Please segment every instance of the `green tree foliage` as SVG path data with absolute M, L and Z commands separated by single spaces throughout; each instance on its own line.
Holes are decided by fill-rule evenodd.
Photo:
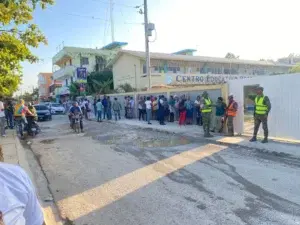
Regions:
M 55 0 L 1 0 L 0 3 L 0 76 L 0 95 L 11 96 L 16 91 L 22 79 L 22 68 L 20 63 L 24 61 L 28 61 L 32 63 L 36 62 L 39 59 L 31 53 L 30 48 L 32 47 L 37 48 L 40 43 L 47 44 L 46 38 L 39 29 L 37 25 L 31 22 L 33 18 L 32 16 L 33 12 L 37 6 L 39 6 L 44 9 L 48 4 L 53 4 Z
M 237 56 L 234 54 L 230 52 L 228 52 L 225 57 L 225 58 L 232 59 L 239 59 L 239 56 Z
M 113 84 L 113 76 L 112 71 L 105 71 L 101 72 L 91 72 L 87 78 L 87 83 L 86 87 L 88 94 L 107 94 L 112 93 L 114 85 Z
M 78 83 L 73 83 L 69 86 L 70 96 L 74 99 L 78 96 L 80 96 L 80 84 Z
M 292 73 L 300 73 L 300 63 L 297 63 L 296 65 L 291 68 L 289 72 Z
M 39 91 L 38 88 L 35 88 L 31 91 L 33 92 L 29 92 L 27 91 L 23 94 L 17 97 L 19 99 L 23 99 L 27 102 L 32 102 L 37 100 L 39 95 L 38 96 Z

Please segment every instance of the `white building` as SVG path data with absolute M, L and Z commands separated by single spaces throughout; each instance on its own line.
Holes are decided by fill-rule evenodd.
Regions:
M 69 94 L 66 90 L 69 85 L 77 80 L 77 73 L 76 75 L 77 68 L 86 68 L 88 73 L 95 71 L 101 71 L 106 68 L 107 64 L 117 53 L 123 46 L 127 45 L 127 43 L 121 42 L 114 42 L 100 49 L 85 48 L 73 47 L 65 47 L 61 50 L 52 58 L 53 70 L 53 81 L 62 81 L 62 95 Z M 59 94 L 59 90 L 57 93 Z
M 110 63 L 113 67 L 114 82 L 115 90 L 120 85 L 126 83 L 137 89 L 144 89 L 149 87 L 149 83 L 151 82 L 150 86 L 162 85 L 208 84 L 206 83 L 219 83 L 225 80 L 243 78 L 255 76 L 281 74 L 287 73 L 291 67 L 291 65 L 281 64 L 274 62 L 223 58 L 199 56 L 193 56 L 192 54 L 195 50 L 191 49 L 187 49 L 179 52 L 170 54 L 166 53 L 150 53 L 151 63 L 151 79 L 145 77 L 146 73 L 145 58 L 145 52 L 124 50 L 119 51 L 115 58 Z

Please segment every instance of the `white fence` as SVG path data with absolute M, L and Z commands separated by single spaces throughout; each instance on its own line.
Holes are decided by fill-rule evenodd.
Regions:
M 300 140 L 300 74 L 285 74 L 287 75 L 266 76 L 237 80 L 232 80 L 228 82 L 229 88 L 229 92 L 233 94 L 240 107 L 239 106 L 238 114 L 235 120 L 235 131 L 238 133 L 244 133 L 244 86 L 253 85 L 259 85 L 264 87 L 264 94 L 270 98 L 272 106 L 268 121 L 269 127 L 269 135 L 273 137 L 293 139 Z

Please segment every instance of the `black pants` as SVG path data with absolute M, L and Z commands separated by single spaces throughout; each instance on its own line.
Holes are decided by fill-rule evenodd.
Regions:
M 200 111 L 200 110 L 201 109 L 197 110 L 196 119 L 197 125 L 198 125 L 202 126 L 203 124 L 202 115 Z
M 27 132 L 29 135 L 33 135 L 32 130 L 32 126 L 34 121 L 34 117 L 30 116 L 26 117 L 27 119 Z
M 145 120 L 145 110 L 143 109 L 138 109 L 139 113 L 139 119 L 140 121 L 142 117 L 142 120 Z
M 168 121 L 173 122 L 174 122 L 174 113 L 172 111 L 170 114 L 170 120 Z
M 124 108 L 125 112 L 125 118 L 128 118 L 128 114 L 127 110 L 128 112 L 128 107 L 126 107 Z

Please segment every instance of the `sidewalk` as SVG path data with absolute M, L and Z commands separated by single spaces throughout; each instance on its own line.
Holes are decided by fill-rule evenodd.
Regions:
M 36 180 L 30 168 L 28 160 L 26 154 L 25 150 L 21 144 L 19 139 L 16 134 L 16 130 L 6 130 L 6 132 L 7 136 L 5 138 L 1 137 L 0 138 L 0 147 L 1 145 L 4 160 L 4 164 L 5 163 L 15 164 L 21 166 L 27 173 L 35 185 L 36 188 L 37 186 Z M 58 221 L 59 220 L 56 208 L 53 202 L 45 202 L 40 200 L 41 205 L 43 209 L 45 221 L 46 225 L 63 224 Z
M 290 155 L 293 157 L 300 157 L 300 144 L 298 143 L 284 142 L 280 142 L 272 140 L 269 140 L 269 143 L 263 145 L 260 141 L 254 142 L 249 142 L 249 137 L 240 136 L 232 137 L 219 136 L 215 134 L 214 138 L 207 138 L 207 140 L 211 140 L 212 142 L 216 142 L 222 144 L 231 145 L 235 145 L 247 148 L 255 149 L 263 152 L 272 154 L 278 156 Z M 148 125 L 145 121 L 141 121 L 134 119 L 123 119 L 116 122 L 112 120 L 108 122 L 115 123 L 121 123 L 126 125 L 135 126 L 142 128 L 168 132 L 176 134 L 183 134 L 186 136 L 197 138 L 203 138 L 203 129 L 201 126 L 193 125 L 179 126 L 177 122 L 172 123 L 168 123 L 165 125 L 159 125 L 157 121 L 152 121 L 152 125 Z

